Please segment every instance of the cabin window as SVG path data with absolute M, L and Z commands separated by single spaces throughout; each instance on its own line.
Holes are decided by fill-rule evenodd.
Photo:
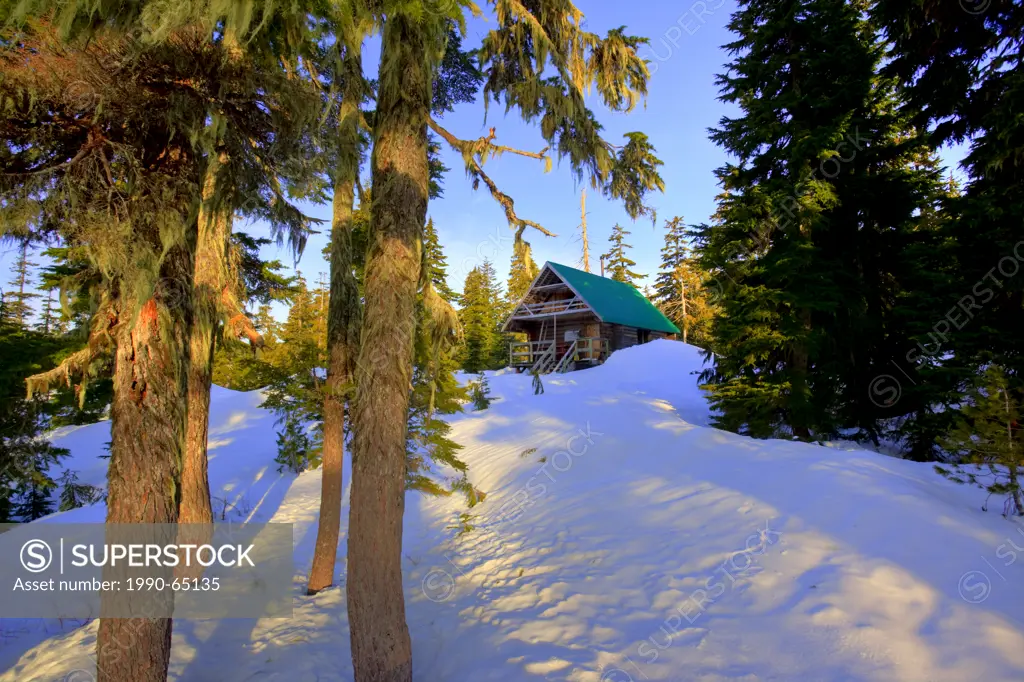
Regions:
M 650 334 L 649 330 L 642 329 L 638 329 L 637 334 L 638 344 L 644 344 L 650 341 Z

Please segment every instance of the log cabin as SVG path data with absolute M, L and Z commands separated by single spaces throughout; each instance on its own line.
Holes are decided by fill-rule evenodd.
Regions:
M 513 341 L 510 347 L 510 366 L 521 372 L 525 370 L 538 373 L 565 372 L 596 366 L 604 362 L 613 351 L 661 338 L 674 338 L 680 330 L 639 291 L 631 285 L 556 263 L 546 262 L 503 326 L 505 332 L 519 334 L 522 340 Z

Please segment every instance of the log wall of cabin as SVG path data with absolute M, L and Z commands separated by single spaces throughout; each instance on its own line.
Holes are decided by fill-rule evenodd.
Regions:
M 609 347 L 609 351 L 619 350 L 625 348 L 631 347 L 639 344 L 638 328 L 615 324 L 601 323 L 600 337 L 605 340 Z M 667 338 L 673 335 L 655 331 L 648 331 L 648 340 L 650 341 L 663 338 Z
M 560 357 L 572 342 L 565 341 L 565 332 L 576 332 L 580 338 L 591 338 L 600 339 L 599 348 L 601 361 L 605 360 L 613 351 L 638 345 L 639 341 L 637 328 L 622 325 L 600 322 L 596 317 L 588 318 L 577 318 L 570 320 L 557 320 L 557 352 Z M 542 340 L 540 334 L 542 325 L 541 321 L 532 321 L 526 329 L 529 341 L 533 342 Z M 544 325 L 544 340 L 551 340 L 555 329 L 553 318 L 546 318 Z M 649 340 L 667 338 L 673 335 L 656 331 L 648 331 Z
M 565 331 L 576 331 L 579 337 L 597 337 L 600 324 L 595 318 L 577 317 L 569 320 L 557 319 L 557 340 L 559 344 L 565 344 Z M 537 341 L 542 340 L 540 335 L 542 326 L 541 321 L 532 321 L 526 331 L 530 341 Z M 544 334 L 544 339 L 551 340 L 556 326 L 553 318 L 547 318 L 543 324 Z

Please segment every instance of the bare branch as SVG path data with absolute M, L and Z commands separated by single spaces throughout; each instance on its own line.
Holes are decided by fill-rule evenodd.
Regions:
M 495 128 L 490 128 L 489 135 L 475 140 L 463 140 L 458 138 L 438 124 L 432 117 L 429 121 L 431 129 L 447 141 L 449 145 L 458 151 L 472 154 L 478 158 L 482 157 L 484 151 L 489 151 L 494 155 L 499 155 L 503 153 L 510 153 L 538 160 L 550 161 L 547 152 L 550 147 L 546 147 L 539 152 L 531 152 L 492 143 L 496 136 Z
M 428 125 L 456 151 L 462 153 L 468 174 L 473 178 L 475 185 L 482 181 L 488 188 L 493 198 L 502 206 L 509 224 L 516 232 L 516 239 L 520 240 L 526 227 L 530 227 L 549 237 L 558 236 L 536 222 L 520 218 L 515 212 L 513 199 L 501 191 L 490 177 L 485 173 L 479 160 L 486 148 L 492 151 L 503 150 L 533 158 L 551 161 L 545 155 L 546 149 L 539 153 L 533 153 L 495 145 L 491 141 L 494 137 L 494 131 L 492 127 L 490 136 L 474 141 L 468 141 L 457 138 L 431 119 Z

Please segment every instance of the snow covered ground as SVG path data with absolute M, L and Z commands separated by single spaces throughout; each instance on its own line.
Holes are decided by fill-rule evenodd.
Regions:
M 492 408 L 455 417 L 453 437 L 464 446 L 472 482 L 489 496 L 465 518 L 462 500 L 408 495 L 404 550 L 408 619 L 413 642 L 415 679 L 425 682 L 564 680 L 578 682 L 772 680 L 825 682 L 887 680 L 942 682 L 1024 680 L 1024 556 L 1024 527 L 979 508 L 983 494 L 934 475 L 930 465 L 903 461 L 845 445 L 831 448 L 783 441 L 757 441 L 708 428 L 708 409 L 696 386 L 699 352 L 678 342 L 660 341 L 616 353 L 606 365 L 592 370 L 544 378 L 545 394 L 534 397 L 529 376 L 501 372 L 491 376 Z M 301 594 L 313 552 L 320 472 L 284 476 L 276 471 L 273 417 L 259 409 L 260 396 L 214 389 L 211 424 L 211 485 L 234 518 L 295 523 L 295 613 L 290 620 L 175 621 L 170 679 L 194 682 L 351 680 L 344 592 L 339 587 L 309 598 Z M 68 623 L 0 622 L 0 682 L 90 679 L 96 623 L 72 630 Z M 108 424 L 96 424 L 61 436 L 85 482 L 102 482 Z M 101 505 L 48 518 L 52 521 L 102 521 Z M 345 585 L 342 541 L 338 585 Z

